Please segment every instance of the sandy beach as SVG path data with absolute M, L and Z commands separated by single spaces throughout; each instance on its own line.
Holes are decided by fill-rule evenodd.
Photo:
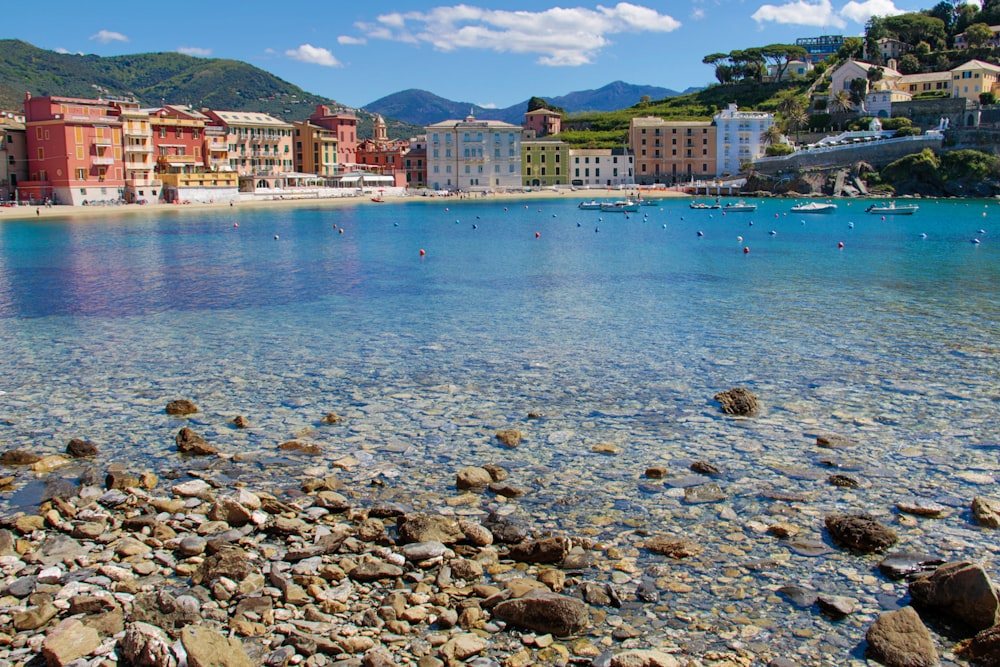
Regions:
M 200 210 L 217 210 L 231 208 L 235 211 L 248 209 L 308 207 L 333 207 L 380 204 L 371 200 L 370 194 L 360 196 L 332 197 L 319 198 L 313 197 L 247 200 L 238 202 L 230 206 L 229 202 L 149 205 L 127 204 L 115 206 L 32 206 L 0 207 L 0 220 L 46 219 L 71 217 L 76 218 L 104 218 L 123 215 L 188 213 Z M 622 197 L 626 193 L 621 190 L 577 190 L 561 189 L 492 193 L 484 197 L 476 193 L 466 196 L 433 197 L 416 195 L 398 196 L 384 195 L 384 203 L 443 203 L 450 205 L 466 202 L 526 200 L 569 199 L 589 200 Z M 684 193 L 671 190 L 651 189 L 640 189 L 642 197 L 656 199 L 690 197 Z

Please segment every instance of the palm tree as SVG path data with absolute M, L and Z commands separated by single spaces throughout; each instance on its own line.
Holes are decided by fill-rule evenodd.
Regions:
M 851 96 L 849 92 L 845 90 L 838 90 L 830 99 L 829 106 L 831 111 L 835 113 L 843 113 L 851 111 L 853 108 L 853 104 L 851 100 Z
M 794 131 L 796 134 L 796 143 L 798 143 L 799 137 L 799 132 L 809 125 L 809 115 L 804 109 L 799 108 L 784 116 L 786 131 Z
M 781 143 L 784 137 L 780 127 L 778 125 L 772 124 L 767 127 L 762 133 L 760 137 L 761 143 L 765 146 Z

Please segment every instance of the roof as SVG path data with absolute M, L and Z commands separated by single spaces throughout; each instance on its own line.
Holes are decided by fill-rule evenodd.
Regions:
M 265 126 L 287 128 L 292 128 L 291 124 L 263 113 L 256 112 L 211 110 L 209 113 L 228 125 L 242 125 Z
M 852 64 L 857 66 L 861 69 L 866 72 L 876 67 L 881 68 L 883 77 L 893 77 L 897 78 L 903 76 L 901 73 L 894 69 L 884 66 L 876 65 L 862 61 L 859 61 L 851 59 L 842 64 L 835 72 Z
M 427 129 L 462 129 L 517 130 L 519 133 L 522 128 L 518 125 L 510 124 L 502 121 L 490 120 L 478 120 L 471 116 L 463 120 L 446 120 L 441 122 L 426 126 Z
M 537 115 L 553 116 L 557 116 L 561 117 L 560 113 L 553 111 L 547 108 L 540 108 L 535 110 L 526 112 L 526 115 L 532 115 L 539 116 Z
M 1000 66 L 974 59 L 972 59 L 963 64 L 953 68 L 948 71 L 952 72 L 977 69 L 985 70 L 997 73 L 1000 73 Z
M 667 121 L 661 118 L 652 116 L 646 116 L 633 118 L 631 122 L 633 126 L 679 127 L 694 127 L 711 126 L 714 122 L 709 120 L 689 121 Z
M 898 82 L 900 84 L 931 82 L 950 79 L 950 71 L 939 71 L 937 72 L 923 73 L 917 74 L 905 75 L 901 76 Z

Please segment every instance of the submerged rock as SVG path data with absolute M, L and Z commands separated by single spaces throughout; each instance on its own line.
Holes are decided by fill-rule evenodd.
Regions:
M 896 543 L 898 538 L 895 532 L 881 523 L 872 516 L 865 514 L 853 515 L 837 514 L 827 516 L 824 522 L 827 530 L 834 542 L 842 547 L 858 553 L 871 553 L 884 551 Z
M 165 410 L 168 415 L 177 416 L 185 416 L 199 412 L 198 407 L 191 401 L 187 399 L 180 399 L 169 402 L 166 406 Z
M 960 621 L 976 631 L 987 629 L 997 624 L 1000 613 L 1000 601 L 994 586 L 987 573 L 981 565 L 968 562 L 952 562 L 940 566 L 930 575 L 911 582 L 908 588 L 914 604 L 922 608 L 926 608 Z
M 714 399 L 720 403 L 722 412 L 726 414 L 740 416 L 751 416 L 757 414 L 759 407 L 757 396 L 745 388 L 741 387 L 737 387 L 732 389 L 721 392 L 715 395 Z

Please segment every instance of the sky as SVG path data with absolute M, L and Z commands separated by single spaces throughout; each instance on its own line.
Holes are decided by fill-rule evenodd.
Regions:
M 466 4 L 435 0 L 304 3 L 291 5 L 255 0 L 216 3 L 179 0 L 164 4 L 129 4 L 57 3 L 41 17 L 32 3 L 18 2 L 4 8 L 5 38 L 16 38 L 48 50 L 109 56 L 153 52 L 179 52 L 198 57 L 237 59 L 255 65 L 307 91 L 357 108 L 401 90 L 419 88 L 454 101 L 504 108 L 535 96 L 546 98 L 597 88 L 618 80 L 679 90 L 714 83 L 714 69 L 701 61 L 708 54 L 831 34 L 862 36 L 867 18 L 930 8 L 937 0 L 772 0 L 638 0 L 598 3 L 582 0 L 471 0 Z

